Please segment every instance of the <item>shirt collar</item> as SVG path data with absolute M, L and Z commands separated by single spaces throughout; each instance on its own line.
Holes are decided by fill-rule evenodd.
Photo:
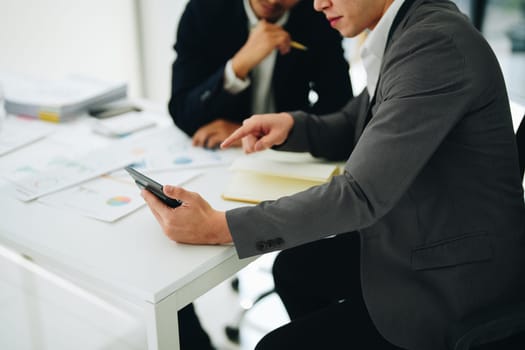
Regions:
M 256 26 L 259 21 L 259 20 L 253 10 L 250 3 L 250 0 L 243 0 L 244 8 L 248 18 L 248 22 L 249 28 L 254 28 L 252 27 Z M 276 25 L 283 26 L 285 25 L 289 17 L 289 11 L 286 11 L 275 23 Z
M 367 89 L 369 93 L 370 99 L 372 99 L 375 93 L 375 89 L 378 81 L 380 68 L 387 42 L 388 34 L 395 18 L 401 6 L 405 0 L 394 0 L 373 30 L 368 33 L 368 36 L 361 50 L 361 58 L 367 74 Z

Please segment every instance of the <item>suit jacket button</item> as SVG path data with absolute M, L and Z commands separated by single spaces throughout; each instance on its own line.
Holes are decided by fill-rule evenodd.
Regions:
M 256 249 L 259 251 L 266 251 L 269 247 L 269 245 L 267 241 L 258 241 L 256 244 Z
M 284 244 L 284 240 L 283 239 L 279 237 L 279 238 L 274 239 L 274 246 L 277 247 L 282 246 Z
M 201 94 L 200 98 L 201 102 L 203 102 L 210 98 L 211 92 L 209 90 L 207 90 Z

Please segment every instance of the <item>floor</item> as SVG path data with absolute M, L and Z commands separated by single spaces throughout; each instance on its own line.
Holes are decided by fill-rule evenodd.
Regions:
M 250 308 L 254 300 L 261 294 L 272 289 L 273 285 L 271 274 L 271 268 L 275 254 L 270 254 L 260 258 L 238 274 L 239 280 L 239 292 L 235 292 L 231 284 L 231 280 L 226 281 L 197 300 L 195 304 L 203 326 L 211 336 L 218 350 L 252 350 L 260 338 L 271 330 L 290 321 L 278 296 L 274 293 L 263 299 L 244 314 L 240 323 L 239 321 L 243 308 Z M 225 333 L 225 326 L 235 326 L 240 324 L 240 346 L 229 341 Z
M 0 246 L 0 349 L 11 350 L 141 350 L 146 349 L 145 325 L 140 317 L 140 310 L 131 305 L 121 304 L 118 307 L 42 269 L 37 265 Z M 258 340 L 270 330 L 286 322 L 287 316 L 277 296 L 273 294 L 259 303 L 244 316 L 240 333 L 241 345 L 228 341 L 224 330 L 227 325 L 235 325 L 241 312 L 241 304 L 248 305 L 258 294 L 272 288 L 272 283 L 270 270 L 274 255 L 268 255 L 249 266 L 239 274 L 239 292 L 234 291 L 230 280 L 224 282 L 197 300 L 195 305 L 203 325 L 210 335 L 217 350 L 244 350 L 253 349 Z
M 141 322 L 136 309 L 116 307 L 55 276 L 0 246 L 0 349 L 13 350 L 52 350 L 72 349 L 129 350 L 144 349 L 145 339 L 145 325 Z

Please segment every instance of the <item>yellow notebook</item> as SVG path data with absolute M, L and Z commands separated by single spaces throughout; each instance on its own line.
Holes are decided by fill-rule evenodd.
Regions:
M 252 203 L 258 203 L 265 200 L 271 200 L 296 193 L 307 189 L 313 186 L 319 185 L 329 181 L 334 175 L 338 175 L 340 172 L 339 166 L 334 163 L 313 163 L 309 160 L 303 161 L 305 158 L 300 155 L 294 159 L 288 155 L 279 159 L 265 157 L 243 156 L 234 161 L 230 169 L 233 173 L 231 180 L 222 195 L 223 199 Z

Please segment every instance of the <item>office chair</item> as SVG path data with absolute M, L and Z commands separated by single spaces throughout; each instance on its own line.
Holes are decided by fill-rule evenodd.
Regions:
M 255 272 L 250 274 L 250 278 L 257 278 L 257 281 L 253 280 L 246 285 L 243 289 L 243 299 L 240 303 L 240 310 L 237 316 L 233 322 L 225 327 L 224 330 L 227 337 L 231 342 L 238 344 L 240 343 L 240 328 L 245 319 L 245 317 L 254 306 L 276 292 L 273 285 L 272 268 L 275 257 L 279 254 L 275 252 L 266 255 L 257 263 L 257 267 Z M 239 275 L 238 275 L 230 281 L 231 289 L 238 293 L 240 292 L 240 286 Z M 249 295 L 256 291 L 256 295 Z M 265 288 L 257 291 L 257 288 Z M 247 281 L 243 279 L 245 284 Z
M 240 344 L 240 327 L 242 323 L 247 312 L 252 309 L 255 305 L 267 297 L 275 292 L 275 288 L 271 288 L 259 294 L 253 301 L 251 305 L 247 308 L 242 308 L 240 314 L 237 318 L 234 325 L 227 325 L 225 328 L 225 333 L 228 339 L 232 342 L 236 344 Z M 231 282 L 232 289 L 238 292 L 238 288 L 239 281 L 237 277 Z
M 525 302 L 521 302 L 516 304 L 484 310 L 471 316 L 459 323 L 451 326 L 447 337 L 448 345 L 451 350 L 466 350 L 475 349 L 486 350 L 512 350 L 525 349 Z M 516 135 L 519 159 L 520 174 L 523 180 L 525 165 L 525 115 L 521 121 L 517 130 Z

